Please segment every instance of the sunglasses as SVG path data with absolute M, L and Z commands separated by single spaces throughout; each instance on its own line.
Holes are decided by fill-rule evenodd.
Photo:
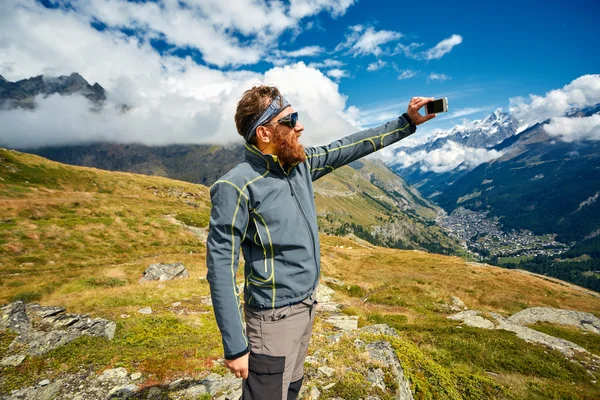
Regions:
M 298 120 L 298 112 L 294 112 L 290 114 L 289 114 L 284 117 L 283 117 L 275 122 L 276 123 L 280 124 L 285 125 L 293 129 L 296 125 Z

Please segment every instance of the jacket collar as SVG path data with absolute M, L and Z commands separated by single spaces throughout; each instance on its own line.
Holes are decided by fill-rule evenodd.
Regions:
M 245 149 L 245 155 L 246 159 L 254 164 L 264 168 L 274 173 L 282 175 L 288 175 L 291 168 L 286 172 L 280 164 L 278 157 L 275 155 L 262 153 L 257 147 L 252 144 L 246 142 L 244 143 Z

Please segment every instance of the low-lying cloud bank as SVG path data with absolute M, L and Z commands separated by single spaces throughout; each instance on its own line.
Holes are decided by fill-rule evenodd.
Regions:
M 403 151 L 397 152 L 392 159 L 388 158 L 387 161 L 393 165 L 399 165 L 404 169 L 420 162 L 420 167 L 421 171 L 426 172 L 430 171 L 438 173 L 448 172 L 457 168 L 462 169 L 473 168 L 480 164 L 490 161 L 501 156 L 503 153 L 499 151 L 476 148 L 461 145 L 453 141 L 448 141 L 441 148 L 430 151 L 421 150 L 410 154 Z
M 11 0 L 0 3 L 0 73 L 10 82 L 42 74 L 49 76 L 67 75 L 77 71 L 92 84 L 98 81 L 108 92 L 108 102 L 100 112 L 90 111 L 91 104 L 81 96 L 37 98 L 38 108 L 34 111 L 17 110 L 0 111 L 0 146 L 23 147 L 70 144 L 106 140 L 121 142 L 138 142 L 150 145 L 162 145 L 174 143 L 226 143 L 240 140 L 234 125 L 235 107 L 243 92 L 256 84 L 277 85 L 299 113 L 306 129 L 302 139 L 305 144 L 324 144 L 357 130 L 351 118 L 357 109 L 346 107 L 346 97 L 340 93 L 337 83 L 317 69 L 300 62 L 258 73 L 246 70 L 223 70 L 196 63 L 190 57 L 182 58 L 166 53 L 160 54 L 143 38 L 126 35 L 117 29 L 97 30 L 91 24 L 91 18 L 97 16 L 119 27 L 127 21 L 117 14 L 120 9 L 127 15 L 144 15 L 139 8 L 159 13 L 168 12 L 151 4 L 142 5 L 118 1 L 103 6 L 101 13 L 97 7 L 100 3 L 76 1 L 77 9 L 46 8 L 33 0 Z M 320 1 L 317 6 L 303 0 L 294 2 L 288 12 L 293 20 L 324 11 L 337 16 L 352 4 L 352 0 L 334 6 L 329 0 Z M 236 9 L 231 10 L 221 3 L 215 2 L 217 20 L 223 26 L 230 24 L 239 31 L 256 32 L 256 27 L 237 26 L 242 22 L 233 22 L 224 16 L 236 15 Z M 291 24 L 272 28 L 269 38 L 256 37 L 257 41 L 274 39 Z M 156 26 L 161 19 L 157 16 L 147 15 L 150 26 Z M 170 35 L 176 38 L 180 28 L 162 27 Z M 121 103 L 133 107 L 126 113 L 118 112 Z M 272 5 L 270 12 L 281 12 Z M 214 55 L 216 65 L 218 54 L 207 52 Z M 311 7 L 302 9 L 301 3 Z

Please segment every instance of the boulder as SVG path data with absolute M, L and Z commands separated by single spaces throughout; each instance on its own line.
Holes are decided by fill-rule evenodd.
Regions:
M 453 315 L 446 317 L 449 319 L 454 320 L 463 321 L 463 324 L 470 326 L 475 327 L 486 329 L 494 329 L 495 327 L 493 322 L 478 315 L 480 312 L 473 310 L 469 310 L 467 311 L 463 311 Z
M 100 318 L 91 318 L 87 315 L 66 313 L 64 307 L 48 306 L 42 306 L 36 303 L 26 304 L 21 301 L 17 301 L 1 307 L 2 317 L 0 321 L 0 329 L 9 329 L 15 332 L 17 336 L 8 348 L 12 349 L 18 344 L 22 344 L 25 354 L 40 356 L 72 341 L 82 335 L 102 337 L 112 340 L 117 326 L 114 322 Z M 6 362 L 15 363 L 24 355 L 15 355 Z
M 512 322 L 523 325 L 533 324 L 539 322 L 547 322 L 557 324 L 574 326 L 580 329 L 590 331 L 600 335 L 600 319 L 591 313 L 548 307 L 531 307 L 514 314 L 508 319 Z
M 155 263 L 150 265 L 144 272 L 140 282 L 145 281 L 152 281 L 157 280 L 162 281 L 185 278 L 189 278 L 189 273 L 185 266 L 180 262 L 172 264 Z

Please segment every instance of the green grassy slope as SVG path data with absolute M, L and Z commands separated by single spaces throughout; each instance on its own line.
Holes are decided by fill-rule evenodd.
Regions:
M 161 178 L 62 165 L 34 156 L 0 149 L 0 305 L 17 299 L 67 307 L 68 312 L 86 313 L 118 322 L 114 340 L 83 337 L 42 357 L 29 357 L 18 367 L 4 367 L 0 372 L 0 394 L 87 368 L 96 371 L 121 366 L 144 373 L 141 388 L 171 382 L 179 376 L 203 377 L 212 372 L 224 372 L 223 368 L 212 363 L 223 354 L 212 309 L 200 300 L 210 292 L 205 277 L 205 248 L 200 239 L 183 227 L 173 223 L 169 215 L 200 227 L 206 224 L 209 208 L 207 187 Z M 582 365 L 565 359 L 564 355 L 524 341 L 509 332 L 462 327 L 456 322 L 447 320 L 449 296 L 459 296 L 469 308 L 506 315 L 530 306 L 550 306 L 592 312 L 600 317 L 600 299 L 578 289 L 509 270 L 472 265 L 457 257 L 361 245 L 351 239 L 322 235 L 323 274 L 346 281 L 347 286 L 336 288 L 336 299 L 345 305 L 343 313 L 359 316 L 359 325 L 386 323 L 398 330 L 400 337 L 391 340 L 417 399 L 466 399 L 501 398 L 552 399 L 599 399 L 598 374 L 591 376 Z M 335 332 L 321 317 L 317 317 L 310 354 L 325 348 L 339 384 L 323 392 L 322 397 L 360 398 L 374 393 L 364 378 L 368 368 L 360 362 L 363 356 L 350 339 L 330 346 L 327 338 Z M 138 283 L 138 279 L 151 262 L 184 262 L 191 278 L 175 281 Z M 544 325 L 543 329 L 579 343 L 598 356 L 599 335 L 587 335 L 564 328 Z M 0 359 L 10 353 L 8 346 L 14 334 L 0 331 Z M 151 306 L 153 315 L 138 315 L 137 309 Z M 180 302 L 184 313 L 176 313 L 173 302 Z M 345 373 L 348 360 L 352 360 L 353 373 Z

